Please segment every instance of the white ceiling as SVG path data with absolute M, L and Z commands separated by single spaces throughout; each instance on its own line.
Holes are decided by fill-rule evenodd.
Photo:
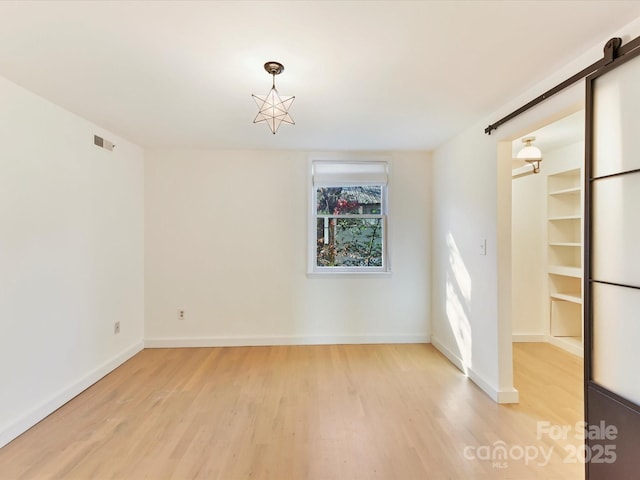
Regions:
M 0 1 L 0 75 L 142 146 L 165 148 L 236 148 L 318 150 L 429 150 L 481 119 L 623 25 L 640 16 L 640 1 L 161 1 L 13 1 Z M 250 93 L 267 94 L 272 80 L 262 67 L 269 59 L 284 63 L 286 71 L 275 79 L 280 94 L 297 96 L 290 113 L 297 125 L 285 125 L 273 136 L 265 125 L 252 123 L 257 110 Z

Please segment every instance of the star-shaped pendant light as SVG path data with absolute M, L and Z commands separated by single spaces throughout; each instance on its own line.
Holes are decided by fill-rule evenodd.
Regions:
M 277 62 L 267 62 L 264 66 L 265 70 L 273 77 L 272 87 L 268 94 L 264 96 L 251 94 L 258 107 L 259 111 L 253 123 L 265 122 L 274 135 L 282 123 L 293 125 L 295 124 L 288 111 L 296 96 L 286 97 L 280 97 L 275 86 L 275 76 L 284 71 L 284 66 Z

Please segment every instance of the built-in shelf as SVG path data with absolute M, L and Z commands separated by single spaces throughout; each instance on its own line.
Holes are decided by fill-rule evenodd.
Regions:
M 581 215 L 565 215 L 567 216 L 563 216 L 549 217 L 548 220 L 551 221 L 555 221 L 574 220 L 580 220 L 582 219 Z
M 573 194 L 577 194 L 579 195 L 581 191 L 581 187 L 579 186 L 575 186 L 577 187 L 572 187 L 559 190 L 557 190 L 549 192 L 549 195 L 562 195 Z
M 550 274 L 561 275 L 576 278 L 582 278 L 582 268 L 578 267 L 571 267 L 556 265 L 548 265 L 548 271 Z
M 547 190 L 548 270 L 549 298 L 549 324 L 550 342 L 575 354 L 582 355 L 583 322 L 582 317 L 582 202 L 581 169 L 574 169 L 547 176 L 548 186 Z
M 565 293 L 555 292 L 550 294 L 551 298 L 579 304 L 582 304 L 582 297 L 580 292 L 574 293 Z

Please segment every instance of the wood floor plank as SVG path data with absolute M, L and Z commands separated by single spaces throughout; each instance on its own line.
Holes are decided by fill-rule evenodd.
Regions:
M 583 464 L 570 462 L 569 449 L 582 446 L 582 438 L 573 434 L 561 439 L 538 433 L 539 421 L 554 426 L 573 426 L 582 419 L 582 360 L 547 344 L 514 344 L 515 383 L 521 394 L 520 405 L 498 406 L 430 345 L 350 345 L 163 349 L 146 349 L 0 450 L 0 479 L 144 479 L 429 479 L 583 479 Z M 515 458 L 525 448 L 551 451 L 548 464 Z M 480 458 L 484 449 L 488 451 L 502 444 L 512 451 L 504 463 Z

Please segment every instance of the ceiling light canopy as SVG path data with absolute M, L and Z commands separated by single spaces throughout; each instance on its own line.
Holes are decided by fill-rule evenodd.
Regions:
M 282 123 L 294 125 L 295 124 L 288 111 L 296 96 L 286 97 L 280 97 L 275 86 L 275 75 L 278 75 L 284 71 L 284 66 L 277 62 L 270 61 L 264 64 L 265 69 L 273 78 L 271 90 L 264 96 L 251 94 L 258 107 L 259 111 L 253 123 L 265 122 L 274 135 Z
M 526 145 L 518 152 L 517 157 L 518 159 L 523 160 L 533 166 L 533 173 L 539 173 L 540 163 L 542 160 L 542 154 L 540 149 L 533 145 L 533 141 L 535 141 L 535 137 L 526 137 L 521 140 Z

